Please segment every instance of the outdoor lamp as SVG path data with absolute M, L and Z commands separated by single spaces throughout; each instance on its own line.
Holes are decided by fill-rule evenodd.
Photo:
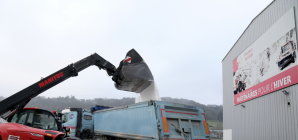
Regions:
M 282 93 L 286 95 L 289 95 L 289 92 L 285 91 L 287 90 L 282 90 Z

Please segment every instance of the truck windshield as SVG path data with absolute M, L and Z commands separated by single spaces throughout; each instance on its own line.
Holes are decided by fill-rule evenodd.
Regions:
M 62 123 L 66 123 L 68 120 L 68 113 L 64 113 L 62 117 Z
M 53 115 L 50 113 L 46 111 L 42 110 L 22 110 L 13 115 L 13 116 L 10 122 L 18 123 L 21 124 L 36 128 L 47 130 L 58 130 L 58 127 L 55 119 Z
M 282 48 L 282 53 L 283 53 L 289 50 L 291 46 L 291 44 L 289 42 L 287 45 Z

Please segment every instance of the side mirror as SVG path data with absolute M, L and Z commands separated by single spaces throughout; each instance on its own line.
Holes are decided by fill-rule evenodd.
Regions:
M 61 117 L 65 114 L 60 113 L 58 113 L 58 117 Z
M 61 124 L 62 116 L 65 114 L 60 113 L 57 113 L 57 117 L 58 115 L 57 119 L 59 122 L 59 119 Z

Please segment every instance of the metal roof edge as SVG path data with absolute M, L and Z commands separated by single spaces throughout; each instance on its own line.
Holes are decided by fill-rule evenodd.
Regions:
M 256 18 L 261 14 L 274 2 L 276 1 L 274 0 L 264 8 L 258 15 L 254 18 L 253 19 L 250 23 L 246 28 L 239 38 L 237 40 L 229 51 L 222 60 L 223 61 L 234 47 L 236 44 L 240 39 L 249 27 Z

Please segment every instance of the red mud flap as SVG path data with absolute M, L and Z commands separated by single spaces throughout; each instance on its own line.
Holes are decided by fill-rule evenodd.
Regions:
M 113 76 L 112 80 L 115 82 L 115 86 L 118 90 L 122 90 L 127 91 L 139 93 L 141 92 L 154 82 L 153 76 L 148 66 L 140 55 L 133 49 L 126 54 L 126 55 L 125 59 L 121 61 L 119 66 L 116 71 L 116 72 Z

